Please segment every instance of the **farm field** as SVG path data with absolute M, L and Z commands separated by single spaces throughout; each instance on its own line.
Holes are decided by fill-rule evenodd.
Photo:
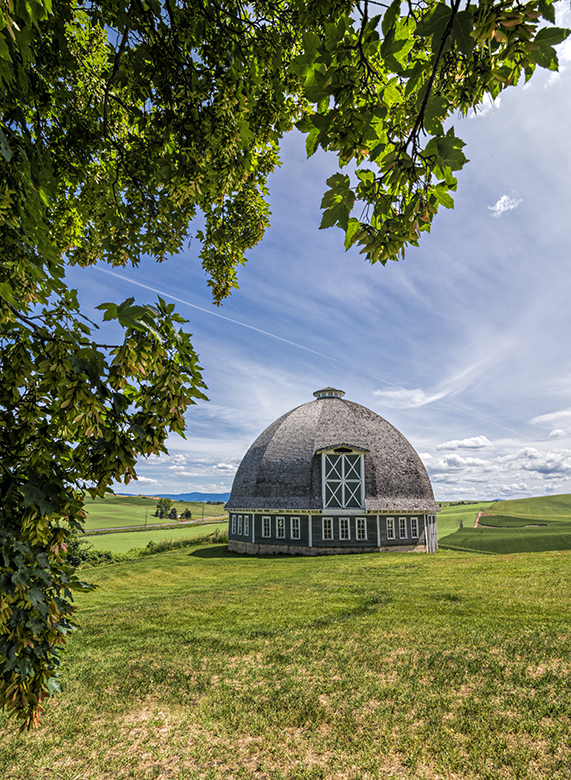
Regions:
M 571 778 L 571 657 L 571 552 L 491 557 L 449 551 L 431 556 L 399 553 L 311 558 L 241 558 L 221 546 L 187 549 L 84 572 L 99 589 L 78 599 L 81 630 L 70 637 L 63 672 L 63 693 L 49 703 L 43 725 L 37 732 L 18 735 L 13 727 L 0 719 L 0 776 L 8 780 L 55 778 L 59 780 L 222 780 L 476 780 L 560 780 Z
M 571 550 L 571 495 L 561 495 L 460 506 L 446 507 L 438 516 L 439 544 L 443 549 L 462 550 L 484 553 L 499 554 L 555 550 Z M 480 511 L 488 513 L 480 517 L 478 528 L 473 527 L 477 515 Z M 464 527 L 458 527 L 461 519 Z
M 96 550 L 103 550 L 115 553 L 123 553 L 135 548 L 146 547 L 150 541 L 157 543 L 166 540 L 177 540 L 212 533 L 217 530 L 226 531 L 228 526 L 226 522 L 207 521 L 189 525 L 183 525 L 166 529 L 158 529 L 142 531 L 119 532 L 86 537 L 86 541 L 90 543 Z
M 144 526 L 146 520 L 148 524 L 154 523 L 167 522 L 153 516 L 157 503 L 157 499 L 143 496 L 127 496 L 107 495 L 104 499 L 98 498 L 94 500 L 86 496 L 84 507 L 87 513 L 85 524 L 86 531 L 98 528 L 111 528 L 131 526 Z M 179 514 L 189 507 L 194 519 L 202 519 L 203 504 L 199 502 L 176 501 L 172 502 Z M 224 506 L 217 504 L 212 505 L 204 504 L 204 517 L 220 517 L 225 515 Z
M 461 520 L 465 526 L 470 526 L 474 523 L 479 512 L 482 511 L 486 512 L 490 510 L 490 506 L 497 506 L 489 501 L 463 505 L 443 506 L 441 511 L 437 516 L 437 523 L 438 537 L 440 538 L 456 531 Z

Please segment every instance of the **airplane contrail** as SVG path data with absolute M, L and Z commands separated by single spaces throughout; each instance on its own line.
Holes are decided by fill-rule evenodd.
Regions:
M 99 266 L 94 266 L 96 270 L 145 289 L 202 312 L 254 331 L 337 363 L 346 367 L 345 362 L 336 358 L 270 332 L 191 303 L 164 291 L 160 290 Z M 452 410 L 466 414 L 510 432 L 529 442 L 529 437 L 525 437 L 520 433 L 502 424 L 486 418 L 476 413 L 458 408 L 440 399 L 435 399 L 432 403 L 440 404 Z M 391 387 L 401 390 L 406 390 L 403 387 L 374 375 L 359 367 L 359 373 L 364 374 Z

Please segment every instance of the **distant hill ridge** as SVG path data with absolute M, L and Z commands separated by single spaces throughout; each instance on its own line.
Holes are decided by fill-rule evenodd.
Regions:
M 155 493 L 148 497 L 151 498 L 169 498 L 173 500 L 186 501 L 196 501 L 200 502 L 205 501 L 222 501 L 225 503 L 230 498 L 230 492 L 224 493 L 210 493 L 192 492 L 190 493 L 175 494 L 169 493 Z M 122 492 L 121 495 L 129 495 Z

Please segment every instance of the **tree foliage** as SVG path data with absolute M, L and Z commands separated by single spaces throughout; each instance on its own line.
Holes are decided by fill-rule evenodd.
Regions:
M 157 503 L 155 515 L 160 518 L 163 519 L 169 516 L 172 508 L 172 499 L 168 498 L 160 498 Z
M 29 726 L 37 723 L 43 699 L 57 689 L 56 677 L 65 636 L 74 627 L 72 593 L 88 587 L 75 576 L 66 548 L 70 530 L 82 528 L 84 492 L 102 496 L 115 481 L 134 479 L 137 457 L 163 452 L 168 431 L 184 432 L 184 412 L 205 394 L 201 372 L 182 318 L 160 298 L 154 305 L 136 305 L 134 300 L 102 304 L 103 320 L 115 320 L 125 331 L 120 344 L 101 344 L 64 277 L 66 265 L 136 265 L 144 254 L 161 260 L 182 250 L 197 212 L 204 214 L 200 256 L 217 304 L 237 286 L 237 269 L 268 227 L 267 179 L 279 162 L 279 140 L 295 125 L 306 134 L 308 155 L 319 148 L 336 153 L 340 169 L 328 179 L 321 227 L 338 226 L 345 232 L 345 247 L 357 246 L 372 263 L 396 259 L 428 229 L 440 206 L 452 207 L 457 173 L 466 162 L 462 142 L 446 121 L 455 110 L 464 113 L 541 68 L 557 69 L 556 46 L 568 33 L 555 27 L 552 0 L 462 3 L 458 0 L 382 3 L 350 0 L 264 0 L 252 3 L 223 0 L 1 0 L 0 11 L 0 361 L 0 703 Z

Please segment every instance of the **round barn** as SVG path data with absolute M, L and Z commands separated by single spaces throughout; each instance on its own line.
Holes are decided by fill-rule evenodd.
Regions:
M 266 554 L 283 553 L 313 555 L 397 550 L 435 552 L 437 548 L 436 513 L 441 509 L 435 501 L 429 477 L 418 455 L 406 438 L 384 419 L 367 408 L 343 398 L 343 391 L 328 387 L 314 393 L 315 400 L 293 409 L 272 423 L 254 442 L 244 457 L 236 474 L 227 508 L 229 512 L 229 549 L 239 553 Z

